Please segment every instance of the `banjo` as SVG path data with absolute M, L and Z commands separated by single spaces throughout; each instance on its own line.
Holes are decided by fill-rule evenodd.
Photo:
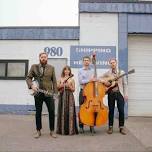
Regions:
M 33 80 L 32 82 L 32 86 L 33 85 L 38 88 L 37 91 L 33 91 L 32 89 L 29 89 L 29 94 L 33 96 L 37 96 L 39 93 L 43 93 L 48 96 L 54 96 L 54 93 L 52 92 L 48 92 L 50 91 L 44 90 L 39 88 L 39 84 L 37 80 Z

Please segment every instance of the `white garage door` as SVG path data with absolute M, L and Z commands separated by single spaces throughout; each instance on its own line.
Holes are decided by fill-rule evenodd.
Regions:
M 128 111 L 130 116 L 152 116 L 152 36 L 144 36 L 140 35 L 136 36 L 130 35 L 128 41 L 128 57 L 129 69 L 135 68 L 135 74 L 129 76 L 128 83 L 129 81 L 129 106 Z

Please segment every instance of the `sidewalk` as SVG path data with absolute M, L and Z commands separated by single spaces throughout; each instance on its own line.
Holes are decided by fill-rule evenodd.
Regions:
M 0 115 L 0 152 L 10 151 L 15 152 L 23 151 L 27 152 L 30 151 L 45 152 L 49 151 L 56 152 L 152 152 L 152 118 L 136 117 L 129 117 L 127 121 L 126 120 L 127 135 L 121 135 L 118 131 L 117 125 L 118 125 L 117 119 L 115 122 L 115 126 L 113 135 L 108 135 L 106 132 L 107 127 L 103 126 L 96 129 L 96 133 L 93 137 L 90 133 L 88 127 L 85 128 L 85 134 L 81 134 L 72 136 L 64 136 L 58 135 L 58 139 L 54 139 L 49 136 L 48 117 L 47 115 L 43 116 L 43 127 L 42 134 L 41 138 L 37 139 L 33 139 L 33 134 L 35 130 L 35 119 L 34 115 L 6 115 Z

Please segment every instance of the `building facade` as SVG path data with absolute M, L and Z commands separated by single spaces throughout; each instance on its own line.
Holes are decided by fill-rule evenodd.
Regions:
M 128 76 L 129 91 L 128 110 L 129 116 L 152 116 L 151 106 L 152 108 L 152 92 L 151 87 L 152 83 L 150 80 L 152 76 L 152 65 L 151 61 L 152 51 L 152 3 L 148 1 L 135 1 L 105 0 L 80 0 L 79 5 L 79 26 L 75 27 L 0 27 L 0 93 L 0 112 L 16 112 L 23 113 L 28 111 L 33 108 L 34 103 L 33 98 L 28 93 L 25 81 L 25 77 L 31 65 L 38 62 L 38 55 L 41 50 L 45 50 L 49 55 L 49 63 L 55 66 L 57 78 L 60 76 L 61 69 L 67 64 L 71 66 L 76 83 L 76 90 L 75 95 L 76 105 L 78 105 L 78 97 L 79 87 L 77 77 L 78 69 L 82 66 L 81 58 L 85 55 L 91 55 L 94 50 L 97 54 L 97 61 L 98 75 L 100 75 L 107 70 L 109 58 L 114 57 L 118 58 L 119 67 L 127 72 L 129 69 L 135 69 L 135 74 Z

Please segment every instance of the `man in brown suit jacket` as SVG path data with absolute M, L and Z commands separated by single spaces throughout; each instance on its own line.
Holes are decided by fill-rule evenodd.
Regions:
M 55 113 L 55 106 L 53 96 L 49 96 L 46 94 L 38 91 L 40 90 L 38 89 L 46 90 L 44 91 L 52 92 L 57 94 L 57 85 L 55 73 L 54 67 L 51 65 L 47 64 L 48 58 L 48 57 L 47 53 L 43 52 L 39 54 L 39 59 L 40 63 L 38 64 L 33 64 L 26 78 L 26 81 L 29 89 L 31 89 L 35 92 L 38 92 L 34 97 L 35 101 L 36 115 L 36 129 L 37 131 L 34 137 L 38 139 L 41 135 L 41 131 L 42 127 L 41 117 L 43 101 L 45 102 L 48 110 L 49 116 L 50 135 L 55 138 L 56 136 L 54 132 Z M 39 88 L 32 83 L 32 79 L 37 80 L 37 81 L 39 85 Z

